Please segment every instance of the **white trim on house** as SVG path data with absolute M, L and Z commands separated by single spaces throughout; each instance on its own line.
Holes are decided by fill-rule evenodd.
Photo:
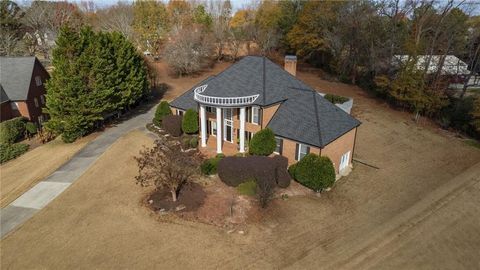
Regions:
M 305 156 L 309 153 L 310 147 L 310 146 L 301 143 L 297 143 L 298 147 L 298 152 L 296 156 L 296 160 L 299 161 Z

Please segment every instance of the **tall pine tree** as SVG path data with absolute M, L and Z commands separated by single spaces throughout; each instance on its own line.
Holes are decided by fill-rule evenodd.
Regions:
M 47 99 L 46 112 L 50 114 L 50 121 L 46 123 L 46 127 L 56 133 L 61 134 L 64 141 L 71 142 L 93 130 L 97 121 L 101 121 L 106 115 L 115 111 L 128 108 L 147 94 L 148 82 L 143 60 L 129 41 L 119 33 L 95 33 L 88 27 L 82 28 L 78 33 L 69 28 L 64 26 L 59 34 L 56 47 L 53 52 L 53 62 L 54 70 L 51 78 L 47 84 Z

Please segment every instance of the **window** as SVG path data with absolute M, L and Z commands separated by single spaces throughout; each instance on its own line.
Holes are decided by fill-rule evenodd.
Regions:
M 251 123 L 258 124 L 259 124 L 259 107 L 252 107 L 251 109 L 252 109 L 251 115 L 252 119 L 251 117 Z
M 217 127 L 216 122 L 212 121 L 209 121 L 209 134 L 213 136 L 216 136 L 217 134 Z
M 216 113 L 216 108 L 208 106 L 206 106 L 206 112 L 211 113 Z
M 297 144 L 296 159 L 298 161 L 300 160 L 310 152 L 310 147 L 306 146 L 308 145 L 301 144 Z
M 36 86 L 41 86 L 42 85 L 42 81 L 40 76 L 36 76 L 35 78 L 36 84 Z
M 14 110 L 18 110 L 18 103 L 16 102 L 11 102 L 10 105 L 11 105 L 11 109 Z
M 39 106 L 38 100 L 35 96 L 34 100 L 35 106 L 36 107 L 38 108 Z
M 41 95 L 40 98 L 42 104 L 45 104 L 45 100 L 44 95 Z
M 276 147 L 274 153 L 281 155 L 282 155 L 283 141 L 283 139 L 279 138 L 276 137 L 275 139 L 276 143 Z
M 182 115 L 184 114 L 184 111 L 182 110 L 177 109 L 177 115 L 183 116 Z

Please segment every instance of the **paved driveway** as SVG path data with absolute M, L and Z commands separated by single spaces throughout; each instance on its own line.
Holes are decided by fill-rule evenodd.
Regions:
M 1 210 L 0 215 L 0 236 L 1 238 L 33 216 L 37 212 L 43 208 L 65 190 L 85 172 L 98 158 L 108 148 L 121 136 L 135 129 L 144 129 L 146 124 L 151 121 L 154 114 L 155 106 L 145 112 L 126 120 L 115 126 L 108 129 L 101 135 L 87 145 L 81 150 L 69 161 L 58 169 L 44 180 L 40 182 L 10 204 Z

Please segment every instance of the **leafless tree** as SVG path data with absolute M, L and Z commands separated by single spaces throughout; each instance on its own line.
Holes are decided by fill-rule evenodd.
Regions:
M 117 4 L 105 9 L 98 10 L 97 13 L 98 22 L 98 27 L 103 30 L 110 31 L 116 31 L 121 33 L 129 39 L 133 38 L 133 30 L 132 26 L 133 20 L 133 9 L 130 4 L 126 3 L 119 2 Z
M 175 37 L 171 37 L 171 39 L 165 48 L 164 55 L 167 62 L 172 69 L 179 75 L 190 74 L 198 71 L 206 65 L 210 58 L 212 50 L 212 44 L 210 38 L 203 32 L 198 29 L 190 30 L 192 29 L 184 29 L 178 33 Z
M 37 47 L 44 55 L 45 59 L 49 59 L 50 51 L 54 45 L 57 34 L 62 26 L 68 23 L 72 27 L 79 27 L 82 23 L 83 18 L 77 6 L 74 4 L 66 2 L 52 2 L 34 1 L 26 11 L 23 21 L 31 36 L 36 39 Z
M 145 148 L 140 152 L 140 156 L 135 158 L 138 164 L 139 173 L 136 177 L 136 183 L 144 187 L 153 185 L 158 189 L 166 189 L 170 191 L 172 196 L 172 200 L 176 202 L 178 193 L 182 186 L 188 182 L 198 169 L 199 160 L 195 152 L 182 152 L 180 143 L 173 141 L 169 141 L 164 136 L 157 140 L 152 148 Z

